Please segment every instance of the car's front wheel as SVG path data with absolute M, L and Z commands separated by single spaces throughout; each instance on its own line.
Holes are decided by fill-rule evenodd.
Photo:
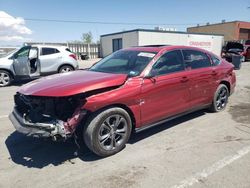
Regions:
M 124 109 L 117 107 L 113 107 L 108 109 L 92 114 L 88 120 L 85 126 L 83 135 L 85 143 L 89 149 L 98 155 L 102 157 L 106 157 L 114 154 L 122 150 L 130 137 L 132 125 L 131 119 L 128 113 Z
M 211 107 L 210 106 L 211 111 L 216 112 L 217 112 L 221 111 L 225 109 L 227 104 L 229 95 L 229 91 L 226 85 L 222 84 L 220 84 L 217 89 L 214 95 L 213 101 Z
M 11 77 L 10 73 L 4 70 L 0 70 L 0 87 L 2 87 L 10 85 L 12 81 L 12 77 Z

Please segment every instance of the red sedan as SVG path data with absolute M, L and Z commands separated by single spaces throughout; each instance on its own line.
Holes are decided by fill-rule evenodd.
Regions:
M 145 46 L 120 50 L 99 61 L 88 70 L 81 70 L 74 72 L 64 73 L 42 78 L 25 85 L 16 93 L 14 110 L 10 115 L 10 119 L 17 130 L 28 135 L 44 137 L 51 137 L 55 140 L 68 138 L 77 134 L 93 152 L 100 156 L 108 156 L 116 153 L 123 149 L 132 131 L 137 132 L 196 110 L 208 108 L 216 113 L 225 109 L 229 96 L 234 91 L 236 80 L 233 65 L 210 52 L 196 48 L 183 46 Z

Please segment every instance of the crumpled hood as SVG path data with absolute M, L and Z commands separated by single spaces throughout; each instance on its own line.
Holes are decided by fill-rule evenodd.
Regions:
M 57 74 L 41 78 L 42 79 L 35 80 L 21 87 L 18 91 L 19 92 L 25 95 L 41 96 L 58 97 L 69 96 L 90 91 L 98 89 L 122 85 L 126 81 L 127 75 L 123 74 L 115 74 L 105 73 L 90 71 L 79 70 L 72 72 Z

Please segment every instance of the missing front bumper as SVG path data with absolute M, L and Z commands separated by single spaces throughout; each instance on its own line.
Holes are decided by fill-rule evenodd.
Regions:
M 25 119 L 25 115 L 23 116 L 18 112 L 16 108 L 15 108 L 9 116 L 9 118 L 17 131 L 24 134 L 28 136 L 41 137 L 50 137 L 56 140 L 60 137 L 60 138 L 67 139 L 67 138 L 72 136 L 77 125 L 78 125 L 85 114 L 80 111 L 79 110 L 79 114 L 75 114 L 69 121 L 65 122 L 64 122 L 60 120 L 54 120 L 53 122 L 43 123 L 35 123 L 29 122 Z

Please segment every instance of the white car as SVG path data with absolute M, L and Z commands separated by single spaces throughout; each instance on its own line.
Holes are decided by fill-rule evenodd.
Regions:
M 72 71 L 78 69 L 79 66 L 75 54 L 70 51 L 67 47 L 63 46 L 58 46 L 36 45 L 30 46 L 25 46 L 8 54 L 5 56 L 0 58 L 0 87 L 7 86 L 11 84 L 13 80 L 28 79 L 36 78 L 41 76 Z

